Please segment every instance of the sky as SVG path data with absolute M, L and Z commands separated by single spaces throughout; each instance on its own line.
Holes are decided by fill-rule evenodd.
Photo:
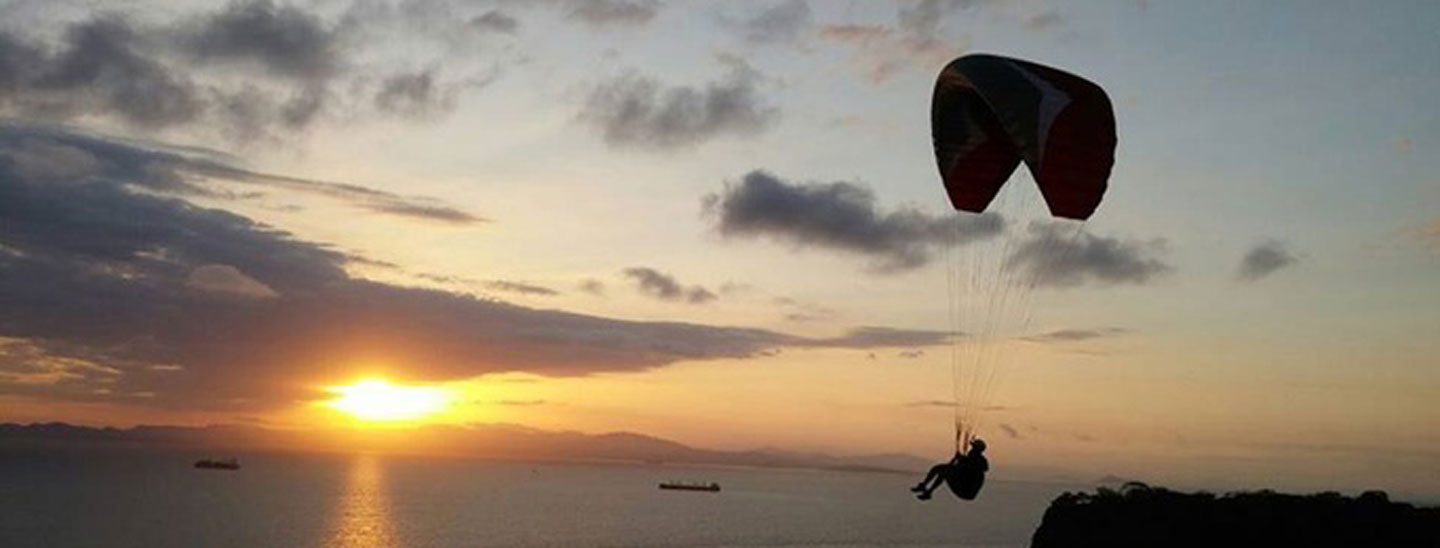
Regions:
M 1440 167 L 1439 8 L 1431 2 L 1057 2 L 1010 0 L 667 2 L 646 0 L 201 2 L 3 0 L 0 16 L 0 421 L 66 421 L 98 425 L 246 423 L 284 429 L 364 423 L 329 406 L 337 387 L 370 378 L 447 391 L 450 405 L 416 423 L 512 423 L 557 430 L 642 432 L 702 447 L 736 450 L 770 446 L 848 454 L 902 452 L 941 457 L 950 451 L 956 402 L 979 409 L 992 461 L 1019 470 L 1118 475 L 1210 487 L 1376 488 L 1440 494 Z M 1084 226 L 1047 224 L 1025 170 L 1014 175 L 995 211 L 981 217 L 949 210 L 931 151 L 929 104 L 936 74 L 952 58 L 976 51 L 1014 56 L 1065 69 L 1101 84 L 1114 102 L 1119 142 L 1105 202 Z M 1034 276 L 1035 286 L 992 308 L 987 302 L 1009 276 Z M 975 370 L 995 379 L 974 394 L 955 385 Z M 1005 262 L 1027 249 L 1043 259 Z

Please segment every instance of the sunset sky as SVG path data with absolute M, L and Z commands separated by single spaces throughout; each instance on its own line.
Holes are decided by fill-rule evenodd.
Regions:
M 929 98 L 937 70 L 964 52 L 1000 53 L 1067 69 L 1102 84 L 1115 104 L 1119 142 L 1107 199 L 1071 244 L 1062 274 L 1041 275 L 1024 329 L 1005 334 L 984 433 L 996 464 L 1225 486 L 1373 487 L 1440 494 L 1440 60 L 1440 6 L 1433 2 L 1055 2 L 1034 0 L 661 2 L 648 0 L 201 2 L 0 0 L 0 422 L 65 421 L 97 425 L 246 423 L 276 428 L 370 426 L 393 417 L 344 412 L 342 387 L 377 378 L 441 395 L 442 405 L 418 396 L 402 423 L 504 423 L 589 432 L 636 431 L 711 449 L 775 447 L 842 453 L 906 452 L 942 458 L 951 447 L 952 353 L 973 350 L 971 341 L 951 345 L 947 277 L 985 246 L 1023 245 L 1038 234 L 1019 221 L 996 228 L 949 211 L 931 152 Z M 930 230 L 955 224 L 969 237 L 957 243 Z M 1023 169 L 1006 191 L 1034 193 Z

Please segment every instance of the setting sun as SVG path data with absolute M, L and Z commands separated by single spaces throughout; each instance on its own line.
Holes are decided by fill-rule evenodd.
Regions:
M 328 390 L 337 396 L 333 399 L 323 403 L 365 421 L 399 421 L 419 419 L 445 410 L 450 401 L 450 393 L 442 388 L 426 386 L 397 386 L 383 380 L 364 380 L 348 385 L 329 387 Z

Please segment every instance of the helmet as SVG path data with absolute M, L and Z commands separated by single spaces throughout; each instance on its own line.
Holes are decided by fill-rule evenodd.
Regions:
M 981 439 L 978 438 L 971 441 L 972 450 L 979 452 L 983 452 L 987 447 L 985 442 Z

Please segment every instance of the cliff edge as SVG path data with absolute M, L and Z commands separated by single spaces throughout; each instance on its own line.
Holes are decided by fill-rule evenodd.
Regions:
M 1051 503 L 1032 539 L 1032 548 L 1077 547 L 1132 547 L 1302 546 L 1311 547 L 1410 546 L 1440 547 L 1440 508 L 1429 508 L 1391 501 L 1383 491 L 1368 491 L 1354 498 L 1331 492 L 1297 495 L 1263 491 L 1223 494 L 1177 492 L 1132 481 L 1117 490 L 1103 487 L 1092 493 L 1064 493 Z

